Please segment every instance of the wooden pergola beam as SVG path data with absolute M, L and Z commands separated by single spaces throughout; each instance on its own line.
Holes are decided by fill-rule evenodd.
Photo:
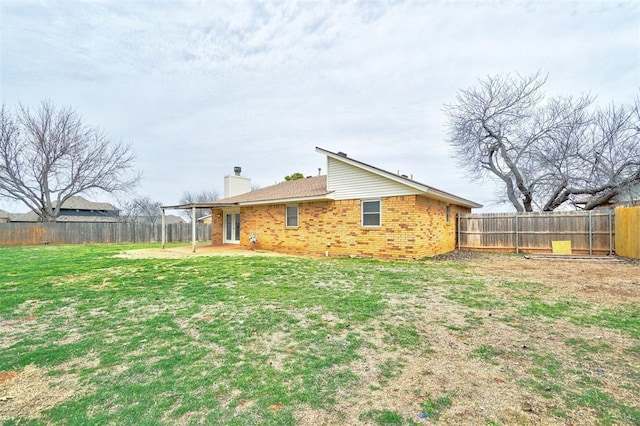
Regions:
M 231 206 L 233 204 L 219 203 L 214 202 L 212 203 L 194 203 L 178 205 L 161 206 L 162 216 L 161 214 L 162 232 L 162 249 L 165 249 L 166 241 L 166 226 L 165 213 L 166 209 L 179 210 L 184 210 L 191 209 L 192 231 L 192 252 L 196 252 L 196 239 L 197 235 L 196 230 L 196 209 L 207 208 L 211 209 L 215 208 Z
M 195 254 L 196 248 L 196 207 L 194 206 L 193 205 L 191 209 L 192 211 L 192 252 L 194 252 Z

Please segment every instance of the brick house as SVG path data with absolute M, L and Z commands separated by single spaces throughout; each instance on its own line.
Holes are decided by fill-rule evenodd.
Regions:
M 422 258 L 455 250 L 457 213 L 467 213 L 482 205 L 415 181 L 405 176 L 392 173 L 353 159 L 342 153 L 335 153 L 316 147 L 316 151 L 327 156 L 327 174 L 284 182 L 252 191 L 250 179 L 240 175 L 240 168 L 235 168 L 235 175 L 225 176 L 225 197 L 212 205 L 212 241 L 213 245 L 232 244 L 286 253 L 337 256 L 362 256 L 382 258 Z

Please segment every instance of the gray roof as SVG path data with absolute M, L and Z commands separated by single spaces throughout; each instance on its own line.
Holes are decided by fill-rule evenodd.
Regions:
M 116 207 L 109 203 L 93 202 L 88 200 L 81 196 L 72 196 L 62 204 L 61 212 L 55 220 L 59 222 L 115 222 L 120 221 L 116 213 L 120 211 Z M 10 222 L 37 222 L 40 220 L 38 215 L 33 210 L 26 213 L 11 213 L 5 212 Z M 65 210 L 95 211 L 94 215 L 84 215 L 78 216 L 71 214 L 67 214 Z M 99 212 L 115 212 L 116 214 L 111 213 L 101 216 Z M 4 217 L 1 212 L 0 217 Z
M 179 216 L 175 215 L 165 215 L 165 223 L 168 224 L 186 223 L 185 219 Z M 158 216 L 158 223 L 161 219 L 161 216 Z
M 185 219 L 179 216 L 175 215 L 165 215 L 165 224 L 170 225 L 168 224 L 173 224 L 186 223 Z M 150 222 L 155 221 L 156 223 L 160 223 L 162 219 L 162 215 L 156 215 L 158 216 L 148 217 L 139 217 L 138 219 L 143 222 Z
M 80 222 L 103 223 L 114 223 L 120 221 L 120 218 L 117 216 L 85 216 L 63 215 L 59 215 L 56 219 L 57 222 Z
M 38 218 L 37 214 L 32 211 L 25 213 L 10 213 L 8 214 L 8 218 L 10 222 L 34 222 L 38 221 L 39 217 Z
M 108 223 L 117 222 L 120 220 L 118 216 L 103 215 L 105 216 L 97 215 L 81 215 L 83 216 L 68 215 L 63 213 L 56 217 L 56 222 L 81 222 Z M 35 212 L 31 211 L 26 213 L 9 213 L 9 222 L 37 222 L 41 220 Z
M 71 197 L 64 202 L 63 203 L 61 209 L 80 210 L 91 210 L 114 211 L 119 211 L 116 207 L 109 203 L 93 202 L 88 200 L 81 196 L 75 196 Z M 54 209 L 57 205 L 57 201 L 53 203 Z

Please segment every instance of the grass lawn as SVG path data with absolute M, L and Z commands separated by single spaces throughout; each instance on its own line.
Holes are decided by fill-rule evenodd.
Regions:
M 176 258 L 122 258 L 117 253 L 144 246 L 94 245 L 0 248 L 0 422 L 7 424 L 223 424 L 227 425 L 348 424 L 396 425 L 433 424 L 640 424 L 640 267 L 637 263 L 607 264 L 532 261 L 516 256 L 468 255 L 413 262 L 397 262 L 362 259 L 316 259 L 276 256 L 207 256 Z

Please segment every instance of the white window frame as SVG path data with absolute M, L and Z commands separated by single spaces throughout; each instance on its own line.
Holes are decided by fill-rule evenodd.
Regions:
M 369 228 L 378 228 L 382 226 L 382 199 L 367 199 L 365 200 L 361 200 L 361 223 L 362 227 Z M 376 201 L 378 204 L 378 213 L 372 212 L 365 213 L 365 209 L 364 207 L 365 203 L 371 203 Z M 365 214 L 372 215 L 377 214 L 379 219 L 377 224 L 373 225 L 369 224 L 365 224 Z
M 288 228 L 298 228 L 299 226 L 299 205 L 297 204 L 292 204 L 290 205 L 286 205 L 285 208 L 285 227 Z M 295 219 L 297 224 L 293 225 L 289 224 L 289 208 L 295 208 L 296 214 Z

